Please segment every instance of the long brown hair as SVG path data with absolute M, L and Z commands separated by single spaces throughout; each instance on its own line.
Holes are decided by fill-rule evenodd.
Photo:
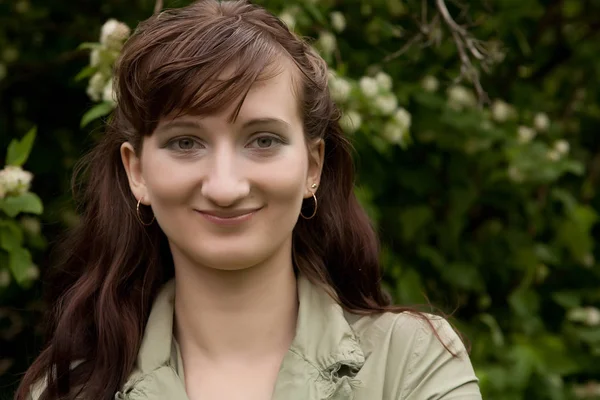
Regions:
M 321 138 L 325 141 L 325 158 L 320 187 L 318 212 L 312 220 L 299 219 L 293 233 L 293 256 L 295 268 L 314 283 L 332 290 L 343 308 L 354 313 L 367 314 L 388 311 L 400 312 L 408 309 L 391 305 L 381 288 L 378 240 L 367 216 L 353 192 L 354 178 L 351 148 L 339 125 L 339 112 L 329 94 L 327 65 L 308 44 L 289 31 L 281 21 L 262 8 L 240 1 L 204 0 L 182 8 L 163 12 L 141 23 L 124 48 L 115 75 L 118 104 L 102 139 L 81 164 L 86 180 L 81 199 L 81 221 L 60 247 L 61 259 L 54 275 L 50 296 L 53 300 L 48 329 L 49 343 L 25 374 L 17 393 L 16 400 L 25 400 L 32 385 L 47 378 L 47 387 L 42 399 L 74 398 L 77 394 L 86 399 L 111 400 L 132 371 L 153 300 L 161 285 L 173 276 L 172 258 L 159 225 L 143 226 L 136 217 L 136 200 L 130 190 L 120 155 L 120 145 L 128 140 L 140 152 L 143 137 L 152 134 L 160 118 L 173 113 L 211 114 L 245 95 L 252 84 L 283 57 L 290 59 L 299 69 L 297 86 L 307 140 Z M 230 79 L 218 80 L 223 68 L 234 66 Z

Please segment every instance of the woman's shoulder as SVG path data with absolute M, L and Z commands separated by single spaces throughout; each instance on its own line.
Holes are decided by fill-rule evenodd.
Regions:
M 461 338 L 445 318 L 425 313 L 407 312 L 395 313 L 388 312 L 369 316 L 345 315 L 357 336 L 369 363 L 374 366 L 373 371 L 384 371 L 386 384 L 398 388 L 398 399 L 444 398 L 481 399 L 478 383 L 465 346 Z
M 345 312 L 346 318 L 361 341 L 372 346 L 379 345 L 386 343 L 414 349 L 416 345 L 422 345 L 435 338 L 442 347 L 447 347 L 454 353 L 467 352 L 459 336 L 447 320 L 443 317 L 431 314 L 406 311 L 397 313 L 391 312 L 362 316 Z

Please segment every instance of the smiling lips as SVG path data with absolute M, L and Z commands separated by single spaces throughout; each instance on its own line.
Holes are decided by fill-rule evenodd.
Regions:
M 228 211 L 205 210 L 207 211 L 195 210 L 206 219 L 211 222 L 220 225 L 228 225 L 226 226 L 236 225 L 247 221 L 251 219 L 253 215 L 261 209 L 259 208 L 255 209 L 244 209 Z

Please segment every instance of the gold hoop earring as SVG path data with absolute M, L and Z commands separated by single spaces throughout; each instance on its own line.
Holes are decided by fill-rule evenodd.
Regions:
M 314 200 L 314 210 L 311 216 L 307 217 L 302 213 L 302 209 L 300 213 L 300 214 L 304 219 L 309 220 L 315 217 L 315 216 L 317 212 L 318 206 L 317 198 L 314 192 L 313 191 L 312 196 Z
M 140 198 L 137 203 L 136 210 L 137 217 L 141 224 L 145 226 L 149 226 L 152 225 L 155 220 L 155 217 L 154 214 L 152 219 L 149 223 L 145 223 L 141 217 L 140 209 L 141 199 L 142 198 Z

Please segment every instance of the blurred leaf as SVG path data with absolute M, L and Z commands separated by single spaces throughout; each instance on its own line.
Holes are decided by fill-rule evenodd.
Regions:
M 17 196 L 10 196 L 0 200 L 0 210 L 2 210 L 10 217 L 14 217 L 21 213 L 26 213 L 41 214 L 43 211 L 43 205 L 41 199 L 33 193 L 28 192 Z
M 505 341 L 504 340 L 504 336 L 501 329 L 496 320 L 491 314 L 484 313 L 479 316 L 480 320 L 490 329 L 491 334 L 494 345 L 499 347 L 504 346 Z
M 320 10 L 319 9 L 315 4 L 308 2 L 302 2 L 301 4 L 308 13 L 312 16 L 315 21 L 319 23 L 322 27 L 328 26 L 328 22 L 327 21 Z
M 508 300 L 511 307 L 519 316 L 526 318 L 531 317 L 538 312 L 539 307 L 540 303 L 538 294 L 532 290 L 528 289 L 517 289 L 510 295 Z
M 581 294 L 577 292 L 569 291 L 565 291 L 561 292 L 556 292 L 552 294 L 552 299 L 558 304 L 567 309 L 575 308 L 581 306 L 582 304 Z
M 75 76 L 74 80 L 76 81 L 80 81 L 91 76 L 96 72 L 96 68 L 94 67 L 88 66 L 83 69 Z
M 100 43 L 92 42 L 83 42 L 85 43 L 81 43 L 77 48 L 79 50 L 89 50 L 96 49 L 100 47 L 101 47 Z
M 32 149 L 37 131 L 37 127 L 33 127 L 21 140 L 13 139 L 10 144 L 8 148 L 6 160 L 7 165 L 22 166 L 27 160 Z
M 32 262 L 31 255 L 28 250 L 22 248 L 18 248 L 13 250 L 9 254 L 9 267 L 14 277 L 18 284 L 22 286 L 26 284 L 30 280 L 28 276 L 28 269 L 32 266 Z
M 17 248 L 21 247 L 23 240 L 23 233 L 21 229 L 17 223 L 13 221 L 9 220 L 0 220 L 0 248 L 10 252 Z
M 405 241 L 409 241 L 413 240 L 418 232 L 433 220 L 433 215 L 430 208 L 426 206 L 417 206 L 413 207 L 407 207 L 400 215 L 400 226 L 402 230 L 402 235 Z
M 83 128 L 91 122 L 103 116 L 110 114 L 114 108 L 114 104 L 107 102 L 103 102 L 93 107 L 83 115 L 80 125 Z

